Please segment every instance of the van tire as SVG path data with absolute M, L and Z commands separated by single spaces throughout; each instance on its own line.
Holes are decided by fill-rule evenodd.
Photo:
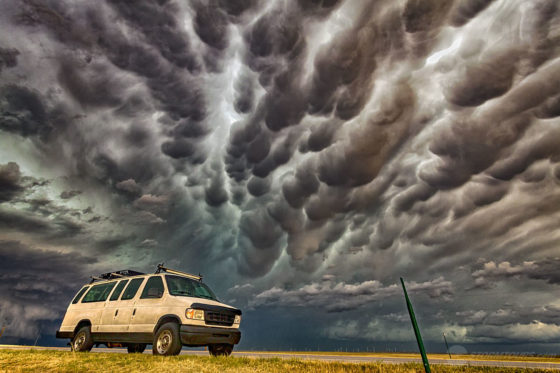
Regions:
M 211 344 L 207 346 L 209 347 L 208 348 L 210 355 L 215 356 L 230 356 L 233 350 L 233 345 L 229 344 Z
M 129 354 L 130 353 L 143 353 L 146 348 L 147 345 L 142 343 L 131 343 L 133 344 L 128 344 L 127 349 Z
M 80 352 L 90 352 L 93 347 L 93 340 L 91 335 L 90 326 L 82 326 L 76 333 L 72 341 L 71 346 L 73 351 Z
M 168 356 L 177 355 L 180 353 L 182 346 L 180 339 L 179 332 L 179 327 L 177 323 L 173 322 L 169 322 L 162 325 L 157 331 L 154 337 L 153 346 L 152 350 L 154 355 L 159 355 Z

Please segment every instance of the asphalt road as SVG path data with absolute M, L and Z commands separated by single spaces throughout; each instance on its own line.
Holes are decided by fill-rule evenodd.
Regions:
M 342 355 L 315 354 L 311 353 L 271 352 L 243 351 L 234 351 L 233 356 L 238 357 L 261 358 L 282 358 L 289 359 L 293 358 L 324 361 L 333 361 L 353 363 L 358 363 L 379 362 L 397 364 L 415 362 L 421 363 L 420 357 L 416 358 L 393 356 L 389 355 L 379 355 L 371 356 L 346 354 Z M 548 362 L 485 360 L 453 359 L 430 359 L 430 364 L 441 364 L 461 366 L 461 365 L 522 368 L 532 368 L 560 370 L 560 363 Z M 0 349 L 32 349 L 49 350 L 70 351 L 69 347 L 41 347 L 19 346 L 4 346 L 0 345 Z M 127 353 L 126 349 L 118 348 L 94 348 L 91 352 Z M 183 355 L 196 355 L 207 356 L 209 352 L 198 350 L 188 350 L 184 349 L 181 353 Z M 144 353 L 151 354 L 151 350 L 147 348 Z

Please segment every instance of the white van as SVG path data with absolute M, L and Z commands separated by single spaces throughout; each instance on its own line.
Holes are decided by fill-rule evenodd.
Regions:
M 92 278 L 92 282 L 82 287 L 69 305 L 59 331 L 56 332 L 56 338 L 71 339 L 71 346 L 74 351 L 90 351 L 93 346 L 103 344 L 109 347 L 127 347 L 129 353 L 143 352 L 148 344 L 152 344 L 154 355 L 177 355 L 182 347 L 207 346 L 211 355 L 230 355 L 233 349 L 233 345 L 239 343 L 241 335 L 239 328 L 241 317 L 241 311 L 218 301 L 211 289 L 202 282 L 202 277 L 166 268 L 159 264 L 155 274 L 148 274 L 127 270 L 108 273 Z

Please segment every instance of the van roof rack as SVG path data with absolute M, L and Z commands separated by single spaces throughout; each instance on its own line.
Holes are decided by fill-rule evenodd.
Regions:
M 126 277 L 136 276 L 140 275 L 144 275 L 145 273 L 127 269 L 128 270 L 121 270 L 112 272 L 104 273 L 98 276 L 91 276 L 91 280 L 92 279 L 90 283 L 92 283 L 96 281 L 100 281 L 116 279 Z
M 193 279 L 202 282 L 202 275 L 195 275 L 180 271 L 171 269 L 164 267 L 162 262 L 162 264 L 158 264 L 157 268 L 155 273 L 157 274 L 163 271 L 170 274 L 173 274 Z

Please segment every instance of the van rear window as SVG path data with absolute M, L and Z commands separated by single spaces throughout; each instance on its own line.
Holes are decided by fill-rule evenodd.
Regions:
M 131 280 L 129 284 L 126 288 L 121 298 L 121 300 L 126 300 L 134 298 L 138 289 L 142 283 L 144 279 L 142 278 L 138 278 Z
M 79 303 L 78 302 L 86 291 L 89 289 L 89 286 L 85 286 L 80 290 L 72 301 L 72 305 L 73 304 Z
M 82 302 L 83 303 L 94 302 L 98 302 L 105 301 L 113 288 L 116 284 L 116 282 L 111 282 L 109 283 L 101 284 L 92 286 L 90 290 L 86 294 Z

